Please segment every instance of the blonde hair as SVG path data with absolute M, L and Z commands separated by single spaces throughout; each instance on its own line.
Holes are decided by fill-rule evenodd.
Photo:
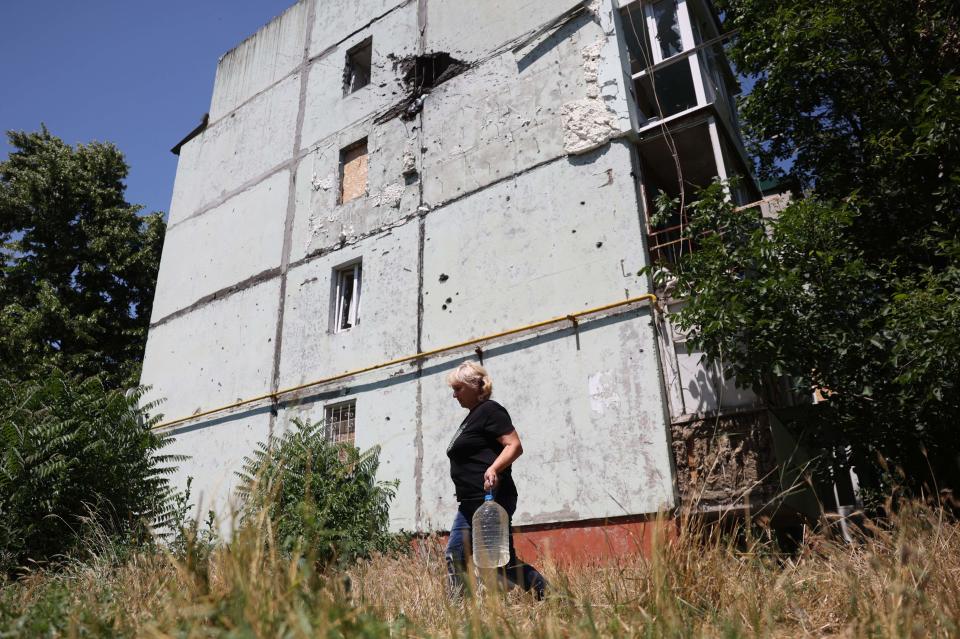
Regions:
M 452 385 L 457 382 L 470 385 L 480 390 L 479 397 L 482 400 L 489 399 L 492 393 L 493 385 L 491 377 L 484 367 L 473 361 L 465 361 L 447 375 L 447 381 L 448 385 Z

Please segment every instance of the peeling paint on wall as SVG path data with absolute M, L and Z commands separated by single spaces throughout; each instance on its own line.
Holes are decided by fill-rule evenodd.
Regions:
M 592 412 L 601 416 L 605 414 L 608 410 L 620 408 L 621 398 L 614 390 L 618 387 L 612 371 L 603 371 L 592 374 L 588 379 L 588 390 Z
M 388 184 L 376 195 L 371 198 L 371 204 L 373 207 L 386 206 L 393 208 L 399 208 L 402 197 L 406 189 L 405 184 L 397 182 Z
M 333 188 L 335 181 L 335 176 L 331 173 L 321 178 L 321 177 L 315 174 L 311 182 L 314 190 L 318 191 L 322 190 L 326 191 Z

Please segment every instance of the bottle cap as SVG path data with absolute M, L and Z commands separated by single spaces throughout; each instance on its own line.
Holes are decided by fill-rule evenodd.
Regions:
M 493 500 L 493 496 L 492 491 L 488 491 L 484 498 L 484 502 Z

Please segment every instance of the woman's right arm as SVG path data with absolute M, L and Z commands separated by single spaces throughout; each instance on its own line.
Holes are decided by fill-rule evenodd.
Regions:
M 488 490 L 496 487 L 499 482 L 499 473 L 507 469 L 523 452 L 522 444 L 516 429 L 497 438 L 498 443 L 502 445 L 503 449 L 498 456 L 484 474 L 484 489 Z

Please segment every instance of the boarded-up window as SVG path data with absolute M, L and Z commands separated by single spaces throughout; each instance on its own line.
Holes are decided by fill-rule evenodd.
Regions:
M 340 202 L 345 203 L 362 196 L 366 195 L 368 172 L 368 159 L 367 138 L 345 148 L 341 152 L 341 179 Z

